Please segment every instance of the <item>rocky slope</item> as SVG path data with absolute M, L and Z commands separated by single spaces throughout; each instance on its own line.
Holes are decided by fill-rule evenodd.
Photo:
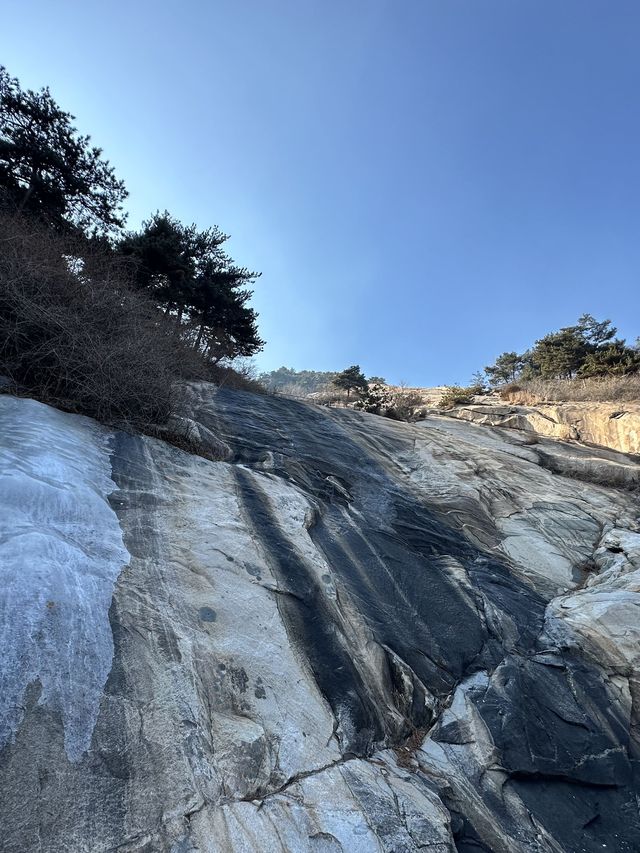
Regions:
M 480 403 L 456 408 L 450 412 L 452 416 L 482 424 L 518 429 L 564 440 L 569 439 L 603 446 L 629 454 L 640 455 L 640 403 L 608 403 L 566 402 L 560 403 L 538 404 L 534 406 L 502 405 Z
M 6 853 L 29 851 L 172 851 L 431 851 L 435 853 L 587 853 L 640 850 L 638 754 L 640 731 L 640 540 L 637 499 L 632 492 L 588 482 L 624 464 L 616 454 L 591 450 L 586 468 L 578 448 L 437 416 L 415 425 L 202 385 L 193 387 L 189 428 L 217 462 L 187 453 L 157 440 L 114 432 L 31 401 L 0 396 L 0 631 L 0 832 Z

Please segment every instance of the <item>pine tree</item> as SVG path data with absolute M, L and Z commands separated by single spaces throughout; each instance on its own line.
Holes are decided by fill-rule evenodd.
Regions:
M 127 195 L 123 182 L 117 179 L 111 166 L 102 157 L 102 150 L 91 145 L 89 136 L 79 134 L 73 125 L 74 117 L 60 108 L 46 87 L 38 92 L 22 89 L 17 79 L 11 78 L 5 68 L 0 65 L 0 202 L 5 209 L 34 216 L 60 232 L 78 231 L 90 236 L 112 234 L 123 226 L 125 217 L 121 206 Z
M 640 352 L 633 348 L 627 346 L 624 340 L 616 339 L 607 343 L 588 353 L 577 374 L 582 377 L 610 376 L 623 375 L 640 371 Z
M 610 342 L 616 332 L 610 320 L 598 321 L 590 314 L 583 314 L 576 325 L 562 328 L 557 332 L 550 333 L 537 342 L 531 353 L 531 362 L 536 372 L 543 378 L 571 378 L 577 375 L 591 356 L 591 370 L 593 370 L 598 361 L 598 352 L 611 346 Z
M 204 344 L 208 357 L 215 361 L 242 356 L 250 356 L 262 349 L 264 342 L 260 339 L 257 328 L 257 313 L 246 304 L 252 295 L 252 291 L 245 289 L 246 285 L 255 281 L 259 274 L 238 266 L 223 252 L 216 252 L 201 262 L 195 282 L 195 295 L 192 315 L 198 326 L 194 347 L 199 350 Z
M 597 321 L 591 314 L 582 314 L 578 321 L 577 329 L 587 344 L 593 347 L 599 347 L 613 339 L 617 331 L 609 319 L 602 321 Z
M 514 351 L 502 353 L 491 366 L 485 367 L 484 371 L 491 385 L 499 385 L 504 383 L 513 382 L 517 377 L 523 366 L 523 357 L 519 355 Z
M 364 391 L 367 387 L 367 382 L 365 377 L 361 370 L 359 365 L 353 365 L 343 371 L 333 380 L 333 384 L 340 389 L 347 391 L 347 397 L 349 397 L 352 390 L 359 390 Z
M 560 378 L 571 378 L 575 375 L 582 364 L 589 350 L 588 346 L 578 326 L 564 328 L 557 332 L 550 333 L 536 342 L 531 354 L 532 363 L 543 379 Z
M 191 331 L 193 346 L 214 362 L 227 358 L 253 355 L 265 345 L 258 333 L 256 312 L 246 304 L 253 293 L 245 287 L 256 280 L 260 274 L 239 266 L 221 249 L 229 237 L 216 226 L 200 232 L 195 225 L 185 226 L 166 212 L 157 213 L 144 223 L 140 232 L 127 234 L 119 243 L 118 250 L 134 264 L 137 286 L 152 292 L 159 305 L 175 319 L 178 327 L 187 326 Z
M 525 381 L 537 378 L 548 379 L 570 379 L 576 376 L 591 377 L 606 375 L 622 375 L 638 371 L 640 367 L 640 338 L 634 347 L 628 346 L 625 341 L 615 338 L 616 329 L 608 319 L 599 321 L 589 314 L 583 314 L 574 326 L 565 327 L 546 335 L 535 343 L 533 348 L 520 355 L 514 352 L 506 352 L 499 356 L 494 365 L 484 368 L 491 385 L 499 385 L 519 379 Z
M 135 280 L 140 288 L 150 291 L 167 313 L 174 313 L 179 324 L 183 315 L 192 305 L 194 294 L 194 280 L 196 275 L 197 233 L 195 226 L 185 226 L 167 212 L 162 213 L 158 211 L 148 220 L 143 222 L 141 232 L 128 232 L 118 244 L 118 251 L 133 261 Z

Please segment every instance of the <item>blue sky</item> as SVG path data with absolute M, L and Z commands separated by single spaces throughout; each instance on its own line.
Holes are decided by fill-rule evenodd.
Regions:
M 0 62 L 27 87 L 49 85 L 60 105 L 76 115 L 78 129 L 91 133 L 128 186 L 131 227 L 159 208 L 204 227 L 215 223 L 232 236 L 228 248 L 238 262 L 263 272 L 253 296 L 267 348 L 257 359 L 259 368 L 338 369 L 359 362 L 366 373 L 415 384 L 463 382 L 502 351 L 524 349 L 538 336 L 572 322 L 584 311 L 612 319 L 626 338 L 640 334 L 640 6 L 637 0 L 189 0 L 179 3 L 113 0 L 109 3 L 26 0 L 4 5 L 0 33 Z

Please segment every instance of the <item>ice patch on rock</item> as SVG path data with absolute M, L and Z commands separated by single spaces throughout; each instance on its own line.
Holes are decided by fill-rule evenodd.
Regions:
M 106 499 L 116 488 L 112 479 L 107 435 L 92 421 L 63 413 L 34 401 L 4 396 L 0 398 L 0 669 L 0 749 L 12 741 L 24 717 L 26 690 L 31 683 L 40 682 L 39 702 L 61 713 L 67 757 L 77 762 L 90 745 L 103 689 L 113 662 L 113 641 L 108 614 L 115 582 L 123 566 L 129 562 L 117 516 Z

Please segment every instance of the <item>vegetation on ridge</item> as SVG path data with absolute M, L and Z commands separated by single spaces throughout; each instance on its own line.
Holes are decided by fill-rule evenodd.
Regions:
M 514 352 L 504 352 L 485 370 L 489 383 L 495 387 L 513 382 L 537 379 L 548 380 L 630 375 L 640 371 L 640 348 L 638 340 L 634 346 L 629 346 L 625 340 L 616 338 L 617 330 L 609 320 L 599 321 L 589 314 L 583 314 L 576 324 L 548 334 L 536 341 L 533 347 L 521 354 Z
M 237 264 L 222 248 L 229 238 L 216 226 L 203 230 L 183 224 L 166 212 L 154 214 L 138 231 L 124 232 L 126 188 L 97 148 L 73 126 L 74 117 L 59 107 L 47 87 L 38 92 L 26 90 L 0 66 L 0 373 L 40 398 L 105 420 L 144 424 L 162 423 L 170 415 L 172 393 L 178 380 L 189 378 L 244 380 L 229 368 L 234 358 L 256 354 L 265 345 L 258 334 L 256 313 L 248 304 L 253 292 L 248 288 L 261 275 Z
M 330 371 L 297 370 L 283 366 L 275 370 L 258 374 L 258 381 L 269 391 L 286 395 L 304 397 L 308 395 L 325 391 L 330 387 L 337 373 Z

